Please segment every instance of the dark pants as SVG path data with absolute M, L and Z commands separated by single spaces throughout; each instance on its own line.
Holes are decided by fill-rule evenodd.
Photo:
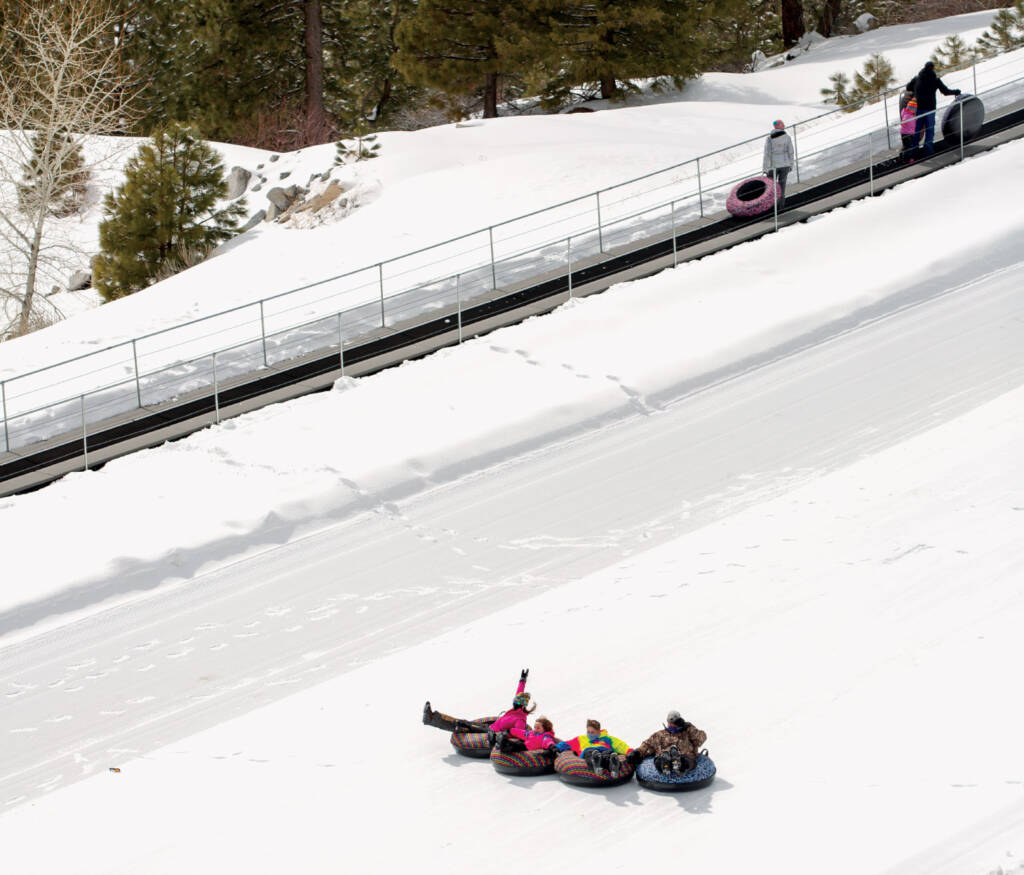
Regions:
M 917 116 L 915 136 L 919 142 L 923 131 L 924 139 L 923 144 L 917 150 L 917 155 L 922 158 L 930 156 L 934 153 L 935 111 L 925 111 Z
M 769 176 L 773 175 L 780 188 L 780 195 L 778 203 L 779 208 L 783 208 L 785 201 L 786 181 L 791 168 L 787 166 L 785 167 L 778 167 L 768 174 Z
M 593 747 L 583 750 L 583 758 L 590 769 L 596 771 L 600 769 L 608 768 L 609 758 L 614 755 L 613 752 L 605 748 L 597 747 Z
M 424 714 L 424 724 L 450 732 L 477 732 L 486 733 L 490 725 L 453 717 L 434 710 Z
M 901 135 L 902 145 L 902 149 L 900 155 L 901 160 L 908 162 L 913 160 L 915 151 L 917 144 L 917 133 L 910 135 L 907 134 Z

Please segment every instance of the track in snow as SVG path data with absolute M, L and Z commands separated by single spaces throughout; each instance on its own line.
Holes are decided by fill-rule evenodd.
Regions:
M 0 650 L 0 695 L 5 709 L 0 750 L 0 811 L 132 756 L 139 755 L 361 664 L 676 536 L 948 420 L 1024 382 L 1024 264 L 1019 264 L 688 396 L 665 408 L 392 505 L 251 559 Z

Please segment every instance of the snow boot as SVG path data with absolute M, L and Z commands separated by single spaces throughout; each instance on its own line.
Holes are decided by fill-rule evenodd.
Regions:
M 432 711 L 430 702 L 426 700 L 423 710 L 423 715 L 422 720 L 425 725 L 431 725 L 432 721 Z

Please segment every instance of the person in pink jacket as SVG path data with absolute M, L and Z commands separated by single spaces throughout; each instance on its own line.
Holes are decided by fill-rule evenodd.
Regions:
M 901 122 L 900 131 L 902 143 L 902 149 L 900 155 L 901 160 L 905 163 L 912 163 L 918 143 L 920 138 L 916 129 L 917 122 L 916 118 L 918 106 L 916 99 L 911 98 L 901 111 Z
M 525 689 L 529 670 L 523 668 L 513 701 L 511 709 L 507 711 L 489 726 L 489 735 L 493 740 L 500 733 L 507 733 L 514 729 L 527 730 L 530 714 L 535 710 L 536 706 L 530 707 L 531 696 Z
M 542 716 L 537 718 L 532 729 L 513 728 L 506 733 L 498 733 L 495 743 L 499 750 L 506 750 L 508 738 L 514 738 L 524 743 L 526 750 L 530 751 L 539 750 L 548 750 L 558 743 L 559 739 L 554 736 L 552 722 L 546 717 Z
M 471 732 L 488 733 L 492 746 L 495 735 L 500 732 L 507 732 L 514 728 L 527 729 L 530 714 L 536 709 L 529 707 L 531 699 L 530 694 L 524 691 L 529 670 L 523 668 L 511 708 L 490 724 L 454 717 L 434 710 L 428 700 L 425 704 L 423 711 L 423 723 L 450 732 Z

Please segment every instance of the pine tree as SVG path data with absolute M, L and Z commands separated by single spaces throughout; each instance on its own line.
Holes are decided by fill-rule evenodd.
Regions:
M 395 115 L 411 108 L 424 99 L 424 89 L 413 84 L 394 67 L 393 60 L 398 50 L 396 34 L 399 24 L 416 11 L 415 0 L 346 0 L 339 15 L 338 4 L 332 3 L 325 7 L 325 20 L 330 25 L 325 36 L 325 50 L 329 57 L 344 59 L 341 63 L 331 64 L 326 86 L 331 108 L 341 131 L 350 136 L 367 127 L 379 129 L 392 127 Z
M 1024 46 L 1024 0 L 1018 0 L 1009 8 L 1000 9 L 995 15 L 989 28 L 978 38 L 975 48 L 979 55 L 985 57 Z
M 804 11 L 802 0 L 781 0 L 780 7 L 780 12 L 783 46 L 788 48 L 796 44 L 805 34 Z
M 415 14 L 404 20 L 396 27 L 396 40 L 399 50 L 394 59 L 396 68 L 411 81 L 422 86 L 434 87 L 451 94 L 482 94 L 484 118 L 496 117 L 501 76 L 515 72 L 500 39 L 517 13 L 517 5 L 500 0 L 419 0 Z
M 84 204 L 90 173 L 86 167 L 81 143 L 62 130 L 49 138 L 41 131 L 31 134 L 31 158 L 23 166 L 23 181 L 16 186 L 19 209 L 27 215 L 34 215 L 37 209 L 45 208 L 48 214 L 55 217 L 67 217 L 80 211 Z
M 244 199 L 215 212 L 216 202 L 226 196 L 227 186 L 223 166 L 216 152 L 187 127 L 173 125 L 159 131 L 126 163 L 124 183 L 104 199 L 105 218 L 99 229 L 101 252 L 94 261 L 94 286 L 107 301 L 135 292 L 149 284 L 165 261 L 184 251 L 210 248 L 232 236 L 246 210 Z
M 853 101 L 850 89 L 850 78 L 844 73 L 840 71 L 831 75 L 829 79 L 830 87 L 821 89 L 821 94 L 825 103 L 834 104 L 840 107 L 845 107 L 850 105 Z
M 864 100 L 873 101 L 880 98 L 881 94 L 897 83 L 891 63 L 881 53 L 873 53 L 865 62 L 862 70 L 855 73 L 853 81 L 853 96 L 855 100 Z
M 633 79 L 653 76 L 670 78 L 681 86 L 684 80 L 701 74 L 707 55 L 710 35 L 705 28 L 713 19 L 717 7 L 725 8 L 725 3 L 680 2 L 675 0 L 597 0 L 589 3 L 571 2 L 557 3 L 552 18 L 556 46 L 561 49 L 561 79 L 571 86 L 591 82 L 599 83 L 602 98 L 614 97 L 621 83 L 629 87 Z
M 973 52 L 959 35 L 950 35 L 935 50 L 930 59 L 933 63 L 939 75 L 967 64 L 973 56 Z
M 381 145 L 377 140 L 377 135 L 372 134 L 357 137 L 352 140 L 342 140 L 337 142 L 335 164 L 340 165 L 348 164 L 371 159 L 379 157 Z

